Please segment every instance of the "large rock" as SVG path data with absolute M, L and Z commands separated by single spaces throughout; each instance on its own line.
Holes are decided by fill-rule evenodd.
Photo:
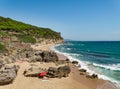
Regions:
M 57 62 L 58 61 L 58 57 L 56 53 L 47 51 L 30 51 L 26 53 L 26 57 L 29 58 L 28 62 Z
M 38 77 L 39 74 L 44 71 L 42 68 L 38 68 L 33 67 L 29 68 L 29 69 L 24 71 L 23 75 L 27 77 Z
M 68 77 L 68 73 L 69 74 L 71 70 L 69 66 L 61 66 L 63 67 L 59 67 L 58 70 L 59 74 L 58 74 L 60 78 L 63 77 Z
M 42 61 L 45 62 L 57 62 L 58 60 L 58 55 L 57 57 L 56 53 L 52 52 L 44 51 L 40 54 L 42 57 Z
M 18 69 L 19 69 L 19 66 L 15 66 L 11 67 L 5 66 L 7 67 L 2 67 L 0 70 L 0 85 L 4 85 L 12 83 L 15 78 L 16 78 Z
M 57 77 L 59 78 L 64 77 L 68 77 L 68 76 L 71 71 L 70 67 L 68 66 L 63 66 L 58 68 L 50 67 L 48 70 L 48 76 L 50 77 L 54 77 L 52 78 Z
M 59 71 L 58 73 L 58 69 L 53 67 L 49 67 L 48 72 L 48 76 L 52 78 L 58 77 Z

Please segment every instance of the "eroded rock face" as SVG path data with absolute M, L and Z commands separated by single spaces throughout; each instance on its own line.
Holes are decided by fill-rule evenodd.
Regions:
M 50 77 L 54 77 L 52 78 L 56 77 L 60 78 L 64 77 L 68 77 L 68 76 L 71 71 L 71 70 L 69 66 L 63 66 L 58 68 L 50 67 L 48 70 L 48 76 Z
M 19 66 L 18 66 L 15 65 L 11 67 L 7 66 L 3 66 L 0 70 L 0 85 L 4 85 L 12 83 L 15 78 L 16 78 L 19 67 Z

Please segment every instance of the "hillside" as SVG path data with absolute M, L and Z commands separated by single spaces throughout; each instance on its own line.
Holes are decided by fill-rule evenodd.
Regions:
M 0 15 L 0 49 L 1 51 L 7 49 L 5 48 L 9 49 L 8 47 L 12 46 L 18 48 L 23 47 L 21 48 L 25 48 L 28 46 L 20 43 L 33 43 L 31 44 L 38 43 L 44 44 L 55 43 L 59 43 L 63 42 L 63 38 L 62 38 L 60 33 L 58 32 L 56 32 L 48 28 L 44 28 L 35 26 L 28 24 L 18 21 L 14 20 L 10 18 L 1 17 Z
M 25 35 L 29 36 L 30 37 L 31 36 L 37 38 L 51 39 L 58 40 L 63 39 L 60 34 L 60 33 L 54 31 L 48 28 L 43 28 L 35 26 L 21 22 L 14 20 L 10 18 L 5 18 L 0 16 L 0 35 L 6 35 L 6 36 L 11 34 L 9 33 L 15 33 L 11 35 L 17 35 L 19 38 L 19 36 L 22 37 Z

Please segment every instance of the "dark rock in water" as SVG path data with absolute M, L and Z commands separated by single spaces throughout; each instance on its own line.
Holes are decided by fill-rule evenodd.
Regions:
M 78 61 L 72 61 L 72 64 L 78 64 Z
M 98 78 L 98 75 L 96 74 L 92 74 L 91 77 L 94 78 Z
M 58 60 L 58 58 L 57 54 L 53 52 L 44 51 L 40 54 L 42 57 L 42 61 L 45 62 L 57 62 Z
M 64 77 L 68 77 L 68 76 L 71 71 L 70 67 L 68 66 L 63 66 L 58 68 L 50 67 L 48 70 L 48 76 L 53 78 L 58 77 L 59 78 Z
M 12 83 L 15 78 L 16 78 L 18 69 L 19 69 L 19 66 L 7 67 L 9 66 L 5 67 L 2 67 L 0 71 L 0 85 L 4 85 Z
M 94 78 L 98 78 L 98 75 L 97 74 L 93 74 L 91 75 L 87 75 L 86 77 L 94 79 Z
M 81 72 L 87 72 L 87 70 L 83 69 L 78 70 Z
M 46 71 L 41 68 L 36 68 L 32 67 L 30 68 L 29 69 L 24 71 L 23 75 L 27 77 L 38 77 L 38 76 L 41 72 Z

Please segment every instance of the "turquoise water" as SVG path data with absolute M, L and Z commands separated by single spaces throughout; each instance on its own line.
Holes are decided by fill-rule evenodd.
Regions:
M 83 66 L 84 67 L 91 71 L 95 72 L 95 73 L 99 74 L 100 77 L 106 79 L 113 81 L 111 82 L 116 82 L 120 84 L 120 42 L 116 41 L 99 41 L 101 42 L 96 41 L 90 42 L 92 41 L 86 42 L 88 41 L 83 42 L 79 41 L 69 41 L 66 43 L 55 47 L 56 50 L 60 52 L 65 54 L 65 55 L 70 57 L 68 58 L 76 59 L 85 64 L 82 64 Z

